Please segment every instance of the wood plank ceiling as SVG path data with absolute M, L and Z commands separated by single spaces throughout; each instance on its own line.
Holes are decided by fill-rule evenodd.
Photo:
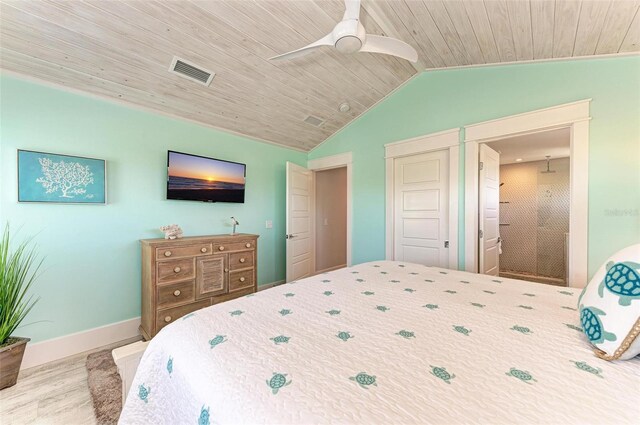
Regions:
M 0 67 L 8 71 L 145 108 L 304 151 L 312 149 L 422 69 L 632 52 L 640 52 L 640 0 L 402 0 L 384 1 L 364 0 L 360 18 L 367 32 L 397 37 L 414 46 L 420 55 L 416 65 L 388 56 L 363 53 L 347 56 L 328 49 L 292 61 L 272 62 L 267 58 L 308 44 L 327 34 L 343 15 L 343 0 L 302 0 L 118 1 L 106 0 L 68 1 L 2 0 L 0 7 Z M 210 87 L 206 87 L 167 72 L 174 55 L 217 73 Z M 303 121 L 311 115 L 325 121 L 318 128 Z M 338 112 L 338 106 L 347 100 L 351 106 L 349 113 Z

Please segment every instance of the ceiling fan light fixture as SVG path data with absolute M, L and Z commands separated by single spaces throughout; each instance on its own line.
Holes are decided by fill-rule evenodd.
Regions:
M 351 107 L 349 103 L 348 102 L 344 102 L 340 104 L 338 109 L 339 109 L 340 112 L 345 113 L 349 111 L 350 111 Z
M 335 48 L 341 53 L 346 54 L 352 54 L 357 52 L 361 49 L 362 45 L 362 41 L 357 37 L 352 35 L 347 35 L 349 36 L 344 36 L 337 40 L 335 44 Z

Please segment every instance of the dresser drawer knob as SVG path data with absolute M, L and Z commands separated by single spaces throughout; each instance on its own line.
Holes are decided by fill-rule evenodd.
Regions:
M 245 277 L 240 277 L 240 280 L 239 278 L 240 282 L 244 282 L 246 280 Z
M 166 316 L 164 319 L 165 322 L 167 323 L 171 322 L 172 318 L 171 316 Z
M 219 246 L 219 248 L 217 248 L 221 251 L 224 251 L 225 247 L 224 249 L 224 246 Z
M 176 297 L 180 296 L 181 292 L 180 290 L 175 290 L 173 293 L 174 296 Z
M 228 267 L 227 269 L 226 267 L 224 270 L 225 273 L 229 271 Z
M 181 269 L 180 267 L 176 267 L 172 270 L 176 273 L 178 273 L 182 270 Z
M 251 246 L 251 244 L 250 243 L 246 243 L 245 246 L 246 248 L 250 248 Z
M 208 248 L 205 247 L 201 248 L 201 252 L 204 253 L 208 252 L 207 251 L 207 249 Z
M 240 258 L 239 262 L 241 263 L 245 263 L 246 259 L 244 258 Z
M 172 254 L 172 252 L 170 251 L 165 251 L 164 254 L 165 257 L 170 257 Z

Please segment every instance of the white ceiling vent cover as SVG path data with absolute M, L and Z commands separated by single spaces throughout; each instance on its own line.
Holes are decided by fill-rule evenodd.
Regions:
M 215 75 L 215 73 L 203 69 L 192 63 L 174 56 L 174 57 L 170 66 L 169 71 L 180 76 L 207 86 L 209 86 Z
M 314 126 L 318 127 L 324 123 L 324 120 L 321 119 L 311 115 L 308 116 L 308 117 L 304 119 L 304 123 L 305 122 Z

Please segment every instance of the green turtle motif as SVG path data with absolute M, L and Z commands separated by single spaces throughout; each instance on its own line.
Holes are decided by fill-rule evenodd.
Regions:
M 167 362 L 166 370 L 168 371 L 170 378 L 173 371 L 173 358 L 170 356 Z
M 398 267 L 404 268 L 405 266 L 406 265 L 399 264 Z
M 464 280 L 459 281 L 464 284 L 468 284 L 471 282 Z
M 498 280 L 494 279 L 493 281 L 492 279 L 492 282 L 496 283 L 500 283 L 504 282 L 502 280 Z
M 456 294 L 458 292 L 454 290 L 445 290 L 444 292 L 452 294 Z
M 148 398 L 150 394 L 151 390 L 151 388 L 149 387 L 145 387 L 144 384 L 140 385 L 139 386 L 138 395 L 141 400 L 145 403 L 148 403 Z
M 288 375 L 275 372 L 270 380 L 266 380 L 267 385 L 271 388 L 274 395 L 278 393 L 279 389 L 280 389 L 291 384 L 291 380 L 287 381 L 286 376 Z
M 455 378 L 455 374 L 451 374 L 443 367 L 438 367 L 430 365 L 431 369 L 431 374 L 442 380 L 448 384 L 451 384 L 451 379 Z
M 335 294 L 331 291 L 325 291 L 323 293 L 325 296 L 329 296 Z
M 581 306 L 580 313 L 581 324 L 589 340 L 594 344 L 599 344 L 605 341 L 615 341 L 617 338 L 615 334 L 607 332 L 604 329 L 601 321 L 599 317 L 600 315 L 604 316 L 606 313 L 594 307 L 587 307 Z
M 574 295 L 573 293 L 569 291 L 562 290 L 560 291 L 557 292 L 564 295 L 570 296 Z
M 337 315 L 338 315 L 342 312 L 339 310 L 334 309 L 324 312 L 332 316 Z
M 408 274 L 413 275 L 417 275 L 420 273 L 415 272 L 411 272 Z
M 341 331 L 336 335 L 339 339 L 340 339 L 346 342 L 348 339 L 355 338 L 349 332 Z
M 209 425 L 210 423 L 209 407 L 208 406 L 205 410 L 204 404 L 201 408 L 201 410 L 200 415 L 198 419 L 198 425 Z
M 278 312 L 283 316 L 287 316 L 286 315 L 292 314 L 292 311 L 288 309 L 282 309 Z
M 514 368 L 512 367 L 509 372 L 506 373 L 507 376 L 512 376 L 528 384 L 532 384 L 531 383 L 530 381 L 537 382 L 528 371 L 518 370 L 520 369 Z
M 400 336 L 406 339 L 415 338 L 415 333 L 411 331 L 403 330 L 401 330 L 394 335 L 396 335 Z
M 577 311 L 577 309 L 572 307 L 566 306 L 565 306 L 560 307 L 567 310 L 576 311 Z
M 291 297 L 295 296 L 295 294 L 293 293 L 288 292 L 290 293 L 285 293 L 284 296 L 287 297 Z
M 377 307 L 376 305 L 376 309 L 380 311 L 385 312 L 391 309 L 385 306 L 378 305 Z
M 422 307 L 424 307 L 429 309 L 434 310 L 439 308 L 437 304 L 427 304 Z
M 217 335 L 217 336 L 210 340 L 209 339 L 210 348 L 212 349 L 216 347 L 218 345 L 222 343 L 227 341 L 226 336 L 221 335 Z
M 533 307 L 532 306 L 524 305 L 518 305 L 517 307 L 528 310 L 533 310 Z
M 622 306 L 629 306 L 634 299 L 640 299 L 640 263 L 630 262 L 625 262 L 617 263 L 609 262 L 606 267 L 607 273 L 598 288 L 598 294 L 603 297 L 605 287 L 612 293 L 619 296 L 618 303 Z
M 348 379 L 355 381 L 361 387 L 365 389 L 369 389 L 367 387 L 372 385 L 377 386 L 376 380 L 376 376 L 369 375 L 365 372 L 359 372 L 355 377 L 351 377 Z
M 524 327 L 516 325 L 509 329 L 519 332 L 526 335 L 534 333 L 528 327 Z
M 373 265 L 373 267 L 378 268 L 381 266 L 379 265 Z
M 239 316 L 243 314 L 245 312 L 241 310 L 236 310 L 229 313 L 231 314 L 229 315 L 234 316 Z
M 404 291 L 409 293 L 413 293 L 417 291 L 416 290 L 411 288 L 405 288 Z
M 484 308 L 486 305 L 480 303 L 472 302 L 471 301 L 470 305 L 480 308 Z
M 271 340 L 277 345 L 281 344 L 282 343 L 288 343 L 288 342 L 290 339 L 291 338 L 283 335 L 278 335 L 280 336 L 277 336 L 269 339 Z
M 523 293 L 524 296 L 533 297 L 537 296 L 536 295 L 531 293 Z
M 368 296 L 370 295 L 374 295 L 375 293 L 376 292 L 369 291 L 365 291 L 361 293 Z
M 384 275 L 388 274 L 386 271 L 382 271 L 379 273 L 384 274 L 386 274 Z
M 321 283 L 330 283 L 331 281 L 332 280 L 325 279 L 321 281 L 323 282 Z
M 429 279 L 425 279 L 424 281 L 430 283 L 434 283 L 434 280 Z
M 466 336 L 469 336 L 469 332 L 470 334 L 472 331 L 463 326 L 459 326 L 454 325 L 453 328 L 455 331 L 460 333 Z
M 600 374 L 602 373 L 602 369 L 593 367 L 587 364 L 586 362 L 582 361 L 577 361 L 571 360 L 572 364 L 573 362 L 577 368 L 584 371 L 595 375 L 601 378 L 605 378 Z
M 390 283 L 400 283 L 400 281 L 398 280 L 390 280 Z
M 357 271 L 353 271 L 350 273 L 355 274 L 359 274 L 359 272 Z
M 359 278 L 355 280 L 360 283 L 365 282 L 365 280 L 363 279 Z
M 565 323 L 565 326 L 569 328 L 577 331 L 581 332 L 584 330 L 580 327 L 572 324 Z
M 483 290 L 483 292 L 490 294 L 496 294 L 496 292 L 494 291 L 487 290 Z
M 446 275 L 447 274 L 449 273 L 442 271 L 441 271 L 438 273 Z

